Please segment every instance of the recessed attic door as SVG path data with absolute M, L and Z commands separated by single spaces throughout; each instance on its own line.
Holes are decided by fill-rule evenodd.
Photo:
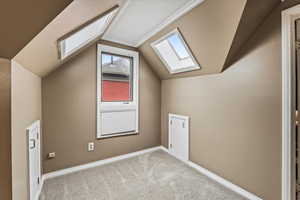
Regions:
M 200 67 L 196 60 L 193 56 L 190 50 L 184 40 L 178 29 L 175 29 L 175 30 L 166 35 L 160 39 L 151 44 L 152 47 L 161 60 L 165 65 L 170 73 L 172 74 L 200 69 Z
M 104 13 L 91 20 L 85 24 L 73 31 L 64 36 L 60 39 L 58 40 L 58 44 L 60 56 L 60 59 L 63 59 L 67 57 L 88 44 L 93 41 L 100 38 L 100 37 L 105 31 L 109 25 L 113 18 L 117 12 L 119 6 L 114 6 L 114 7 L 110 9 Z

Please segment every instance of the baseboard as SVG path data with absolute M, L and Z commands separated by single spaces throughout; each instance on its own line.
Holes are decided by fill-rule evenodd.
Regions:
M 151 152 L 156 151 L 162 149 L 160 148 L 162 147 L 158 146 L 156 147 L 155 147 L 143 150 L 114 157 L 102 160 L 89 163 L 73 167 L 56 171 L 44 174 L 42 179 L 45 180 L 68 174 L 91 168 L 107 164 L 122 160 L 140 155 Z
M 250 200 L 263 200 L 263 199 L 249 192 L 238 186 L 223 178 L 198 165 L 190 161 L 187 161 L 186 164 L 200 172 L 200 173 L 205 175 L 210 178 L 226 187 L 227 188 Z M 160 148 L 171 155 L 168 150 L 168 149 L 162 146 Z

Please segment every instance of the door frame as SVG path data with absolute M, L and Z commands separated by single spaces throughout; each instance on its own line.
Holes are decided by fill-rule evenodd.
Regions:
M 189 123 L 190 117 L 186 116 L 180 115 L 169 113 L 168 116 L 168 149 L 170 149 L 171 139 L 171 129 L 170 131 L 171 118 L 173 117 L 185 120 L 187 129 L 187 136 L 188 138 L 187 137 L 188 144 L 187 142 L 188 152 L 188 157 L 187 155 L 188 159 L 185 161 L 190 161 L 190 128 Z
M 295 98 L 295 69 L 296 65 L 295 58 L 296 58 L 295 51 L 295 20 L 300 18 L 300 5 L 298 5 L 282 11 L 282 200 L 294 200 L 296 192 L 296 182 L 294 178 L 296 174 L 295 163 L 295 159 L 292 153 L 296 150 L 295 147 L 295 143 L 293 139 L 295 135 L 296 131 L 294 123 L 295 121 L 295 114 L 296 109 Z

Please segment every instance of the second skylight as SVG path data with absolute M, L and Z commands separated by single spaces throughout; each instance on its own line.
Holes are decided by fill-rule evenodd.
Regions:
M 171 74 L 190 71 L 193 70 L 200 69 L 200 67 L 185 42 L 178 29 L 175 29 L 175 30 L 171 32 L 162 38 L 155 42 L 151 44 L 154 50 L 159 57 L 166 66 L 169 71 Z

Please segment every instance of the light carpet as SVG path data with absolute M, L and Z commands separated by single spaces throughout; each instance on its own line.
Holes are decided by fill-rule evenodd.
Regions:
M 46 180 L 39 200 L 246 200 L 246 199 L 208 178 L 187 165 L 161 150 L 153 152 L 101 166 L 55 178 Z

